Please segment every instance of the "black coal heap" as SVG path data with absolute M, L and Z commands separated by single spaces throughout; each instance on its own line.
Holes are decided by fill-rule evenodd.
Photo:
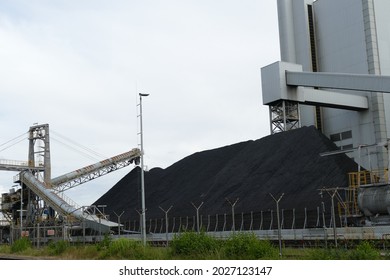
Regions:
M 231 207 L 226 198 L 232 201 L 239 199 L 235 207 L 237 213 L 245 213 L 265 211 L 275 208 L 275 203 L 269 195 L 271 192 L 276 198 L 284 192 L 284 196 L 279 206 L 284 209 L 317 209 L 326 198 L 321 198 L 318 190 L 322 187 L 344 187 L 348 185 L 346 173 L 357 170 L 356 164 L 344 154 L 322 157 L 320 153 L 338 149 L 333 143 L 312 126 L 298 129 L 265 137 L 255 141 L 247 141 L 220 148 L 196 153 L 185 158 L 165 169 L 155 168 L 145 173 L 146 213 L 148 219 L 160 218 L 165 215 L 159 206 L 166 210 L 172 205 L 169 216 L 174 217 L 194 216 L 195 210 L 191 202 L 198 206 L 204 202 L 200 210 L 204 216 L 227 213 L 231 213 Z M 140 177 L 140 168 L 136 167 L 93 204 L 107 204 L 106 212 L 114 221 L 116 218 L 114 211 L 119 214 L 124 211 L 121 221 L 137 220 L 139 216 L 136 211 L 141 209 Z

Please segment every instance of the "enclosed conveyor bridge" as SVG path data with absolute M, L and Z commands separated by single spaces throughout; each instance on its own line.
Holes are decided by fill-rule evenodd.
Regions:
M 127 166 L 133 163 L 139 164 L 139 160 L 141 153 L 139 149 L 132 149 L 131 151 L 121 154 L 99 162 L 68 173 L 55 178 L 51 179 L 51 183 L 52 187 L 58 191 L 65 191 L 69 189 L 112 172 Z

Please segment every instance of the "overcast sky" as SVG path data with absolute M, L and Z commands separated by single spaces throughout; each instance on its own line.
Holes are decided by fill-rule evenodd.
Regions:
M 65 146 L 64 136 L 109 158 L 138 146 L 137 92 L 150 93 L 143 101 L 145 164 L 149 167 L 167 167 L 179 160 L 196 152 L 263 137 L 269 134 L 269 108 L 262 105 L 260 68 L 279 60 L 279 47 L 276 0 L 118 0 L 114 1 L 92 0 L 1 0 L 0 8 L 0 145 L 26 132 L 33 123 L 50 124 L 51 141 L 52 173 L 54 177 L 96 162 Z M 134 167 L 131 166 L 80 186 L 66 193 L 80 205 L 89 205 L 102 195 Z M 27 160 L 28 143 L 26 134 L 25 140 L 5 150 L 6 145 L 0 146 L 0 159 Z M 0 192 L 6 192 L 13 184 L 12 178 L 17 173 L 0 171 Z

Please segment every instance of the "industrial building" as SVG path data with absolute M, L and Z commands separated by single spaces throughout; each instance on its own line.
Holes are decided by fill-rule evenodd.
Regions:
M 390 24 L 387 16 L 390 9 L 390 2 L 385 0 L 293 0 L 278 0 L 278 11 L 281 61 L 262 68 L 263 103 L 270 107 L 270 125 L 272 134 L 297 128 L 308 125 L 314 125 L 343 151 L 355 160 L 363 171 L 357 174 L 355 187 L 380 185 L 373 194 L 372 188 L 359 188 L 360 209 L 368 216 L 388 213 L 388 167 L 389 163 L 388 142 L 390 135 L 390 57 Z M 370 199 L 376 195 L 383 198 L 375 202 Z
M 278 10 L 279 20 L 281 61 L 301 65 L 304 72 L 316 72 L 362 74 L 379 75 L 383 76 L 390 75 L 390 26 L 387 15 L 390 10 L 390 2 L 385 0 L 316 0 L 278 0 Z M 368 109 L 342 109 L 323 106 L 319 103 L 311 105 L 299 104 L 299 113 L 288 120 L 292 127 L 314 125 L 338 145 L 342 149 L 349 149 L 363 145 L 372 145 L 384 142 L 390 137 L 390 95 L 371 91 L 357 91 L 343 90 L 342 92 L 358 96 L 366 97 L 368 102 Z M 364 153 L 359 157 L 356 151 L 352 156 L 367 169 L 383 169 L 388 167 L 388 158 L 386 150 L 382 146 Z M 288 130 L 290 126 L 277 127 L 276 119 L 271 131 Z M 290 106 L 295 106 L 297 102 L 284 100 Z M 282 107 L 277 104 L 266 104 L 271 106 Z M 267 91 L 263 91 L 263 95 L 267 95 Z

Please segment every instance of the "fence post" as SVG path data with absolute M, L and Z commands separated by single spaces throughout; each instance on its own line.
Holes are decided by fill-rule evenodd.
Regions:
M 191 203 L 196 210 L 196 216 L 197 226 L 197 230 L 198 234 L 200 231 L 199 216 L 199 210 L 202 206 L 204 202 L 200 202 L 202 203 L 198 206 L 194 206 L 196 205 L 192 202 Z
M 161 224 L 159 233 L 161 234 L 163 229 L 164 219 L 165 218 L 161 218 Z
M 261 214 L 260 228 L 258 229 L 261 230 L 263 229 L 263 211 L 262 210 L 260 214 Z
M 320 209 L 317 205 L 317 216 L 316 227 L 319 227 L 320 221 Z
M 284 196 L 284 192 L 277 200 L 270 192 L 270 195 L 276 203 L 277 209 L 277 214 L 278 230 L 279 247 L 279 254 L 281 258 L 282 256 L 282 252 L 281 235 L 281 228 L 279 218 L 279 203 L 283 196 Z
M 292 229 L 295 229 L 295 208 L 293 208 L 293 218 L 292 225 Z
M 168 208 L 170 209 L 164 210 L 160 205 L 159 207 L 165 214 L 165 219 L 166 235 L 166 246 L 168 247 L 169 242 L 168 237 L 168 230 L 169 232 L 168 225 L 168 213 L 172 208 L 173 206 L 172 205 Z
M 228 202 L 231 206 L 232 210 L 232 224 L 233 234 L 235 231 L 235 213 L 234 209 L 237 202 L 238 202 L 239 198 L 235 198 L 237 199 L 232 203 L 228 198 L 225 198 L 226 202 L 227 200 Z
M 172 229 L 171 232 L 173 233 L 175 229 L 176 223 L 176 217 L 173 217 L 172 221 L 173 221 Z
M 124 211 L 120 212 L 122 213 L 118 215 L 114 210 L 114 214 L 117 216 L 118 220 L 118 234 L 119 238 L 121 234 L 120 231 L 120 218 L 124 213 Z
M 251 211 L 250 214 L 251 219 L 250 224 L 249 230 L 252 231 L 253 229 L 253 211 Z
M 216 220 L 214 232 L 216 232 L 218 229 L 218 214 L 216 214 Z
M 155 220 L 155 224 L 154 233 L 158 232 L 157 231 L 158 221 L 157 217 Z

